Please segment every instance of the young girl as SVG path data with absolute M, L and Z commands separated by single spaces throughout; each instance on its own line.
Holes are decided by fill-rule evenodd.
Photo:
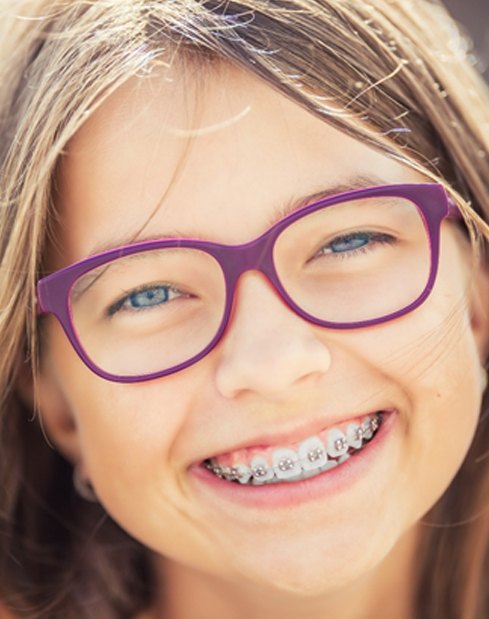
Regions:
M 469 62 L 466 44 L 440 5 L 429 0 L 98 0 L 35 0 L 2 3 L 0 119 L 0 444 L 0 617 L 64 619 L 261 619 L 273 617 L 319 619 L 486 619 L 489 615 L 487 584 L 489 525 L 489 432 L 484 403 L 489 336 L 489 282 L 483 250 L 489 212 L 489 118 L 487 93 Z

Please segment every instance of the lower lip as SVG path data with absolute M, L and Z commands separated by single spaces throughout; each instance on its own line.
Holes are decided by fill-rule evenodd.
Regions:
M 284 482 L 254 486 L 227 481 L 216 476 L 201 465 L 195 465 L 190 468 L 190 472 L 193 478 L 197 483 L 197 487 L 203 485 L 205 489 L 211 490 L 216 497 L 251 507 L 288 507 L 295 504 L 310 501 L 345 490 L 358 480 L 365 476 L 365 471 L 372 467 L 377 459 L 393 428 L 397 415 L 395 411 L 385 412 L 382 423 L 374 438 L 359 452 L 343 463 L 315 477 L 295 482 Z

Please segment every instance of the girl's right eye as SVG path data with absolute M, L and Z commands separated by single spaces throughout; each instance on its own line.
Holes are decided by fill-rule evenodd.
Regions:
M 110 318 L 120 311 L 136 312 L 147 311 L 153 308 L 164 306 L 175 299 L 183 295 L 180 291 L 167 284 L 160 284 L 156 285 L 144 286 L 129 292 L 108 308 L 107 314 Z

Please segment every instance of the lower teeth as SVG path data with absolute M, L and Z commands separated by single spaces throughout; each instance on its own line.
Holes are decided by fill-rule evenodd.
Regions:
M 364 436 L 361 446 L 357 448 L 350 447 L 346 453 L 336 458 L 329 456 L 327 462 L 319 468 L 311 470 L 306 470 L 302 469 L 300 473 L 287 479 L 280 479 L 276 477 L 274 472 L 272 477 L 266 481 L 262 480 L 263 477 L 269 477 L 269 471 L 263 467 L 259 467 L 253 470 L 248 467 L 220 467 L 208 460 L 203 463 L 205 467 L 218 477 L 231 482 L 247 485 L 260 485 L 304 480 L 318 475 L 343 463 L 351 457 L 359 453 L 368 443 L 372 441 L 379 429 L 382 423 L 383 417 L 383 413 L 377 413 L 374 417 L 371 423 L 372 435 L 368 438 Z

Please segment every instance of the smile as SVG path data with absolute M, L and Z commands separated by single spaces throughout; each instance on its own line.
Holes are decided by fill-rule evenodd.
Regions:
M 331 427 L 316 435 L 311 436 L 294 446 L 271 449 L 265 454 L 253 456 L 248 463 L 232 463 L 232 456 L 220 456 L 208 459 L 203 463 L 204 467 L 218 477 L 227 481 L 247 485 L 259 485 L 301 481 L 318 475 L 342 464 L 359 452 L 372 440 L 382 425 L 384 412 L 377 412 L 349 424 L 345 427 Z

